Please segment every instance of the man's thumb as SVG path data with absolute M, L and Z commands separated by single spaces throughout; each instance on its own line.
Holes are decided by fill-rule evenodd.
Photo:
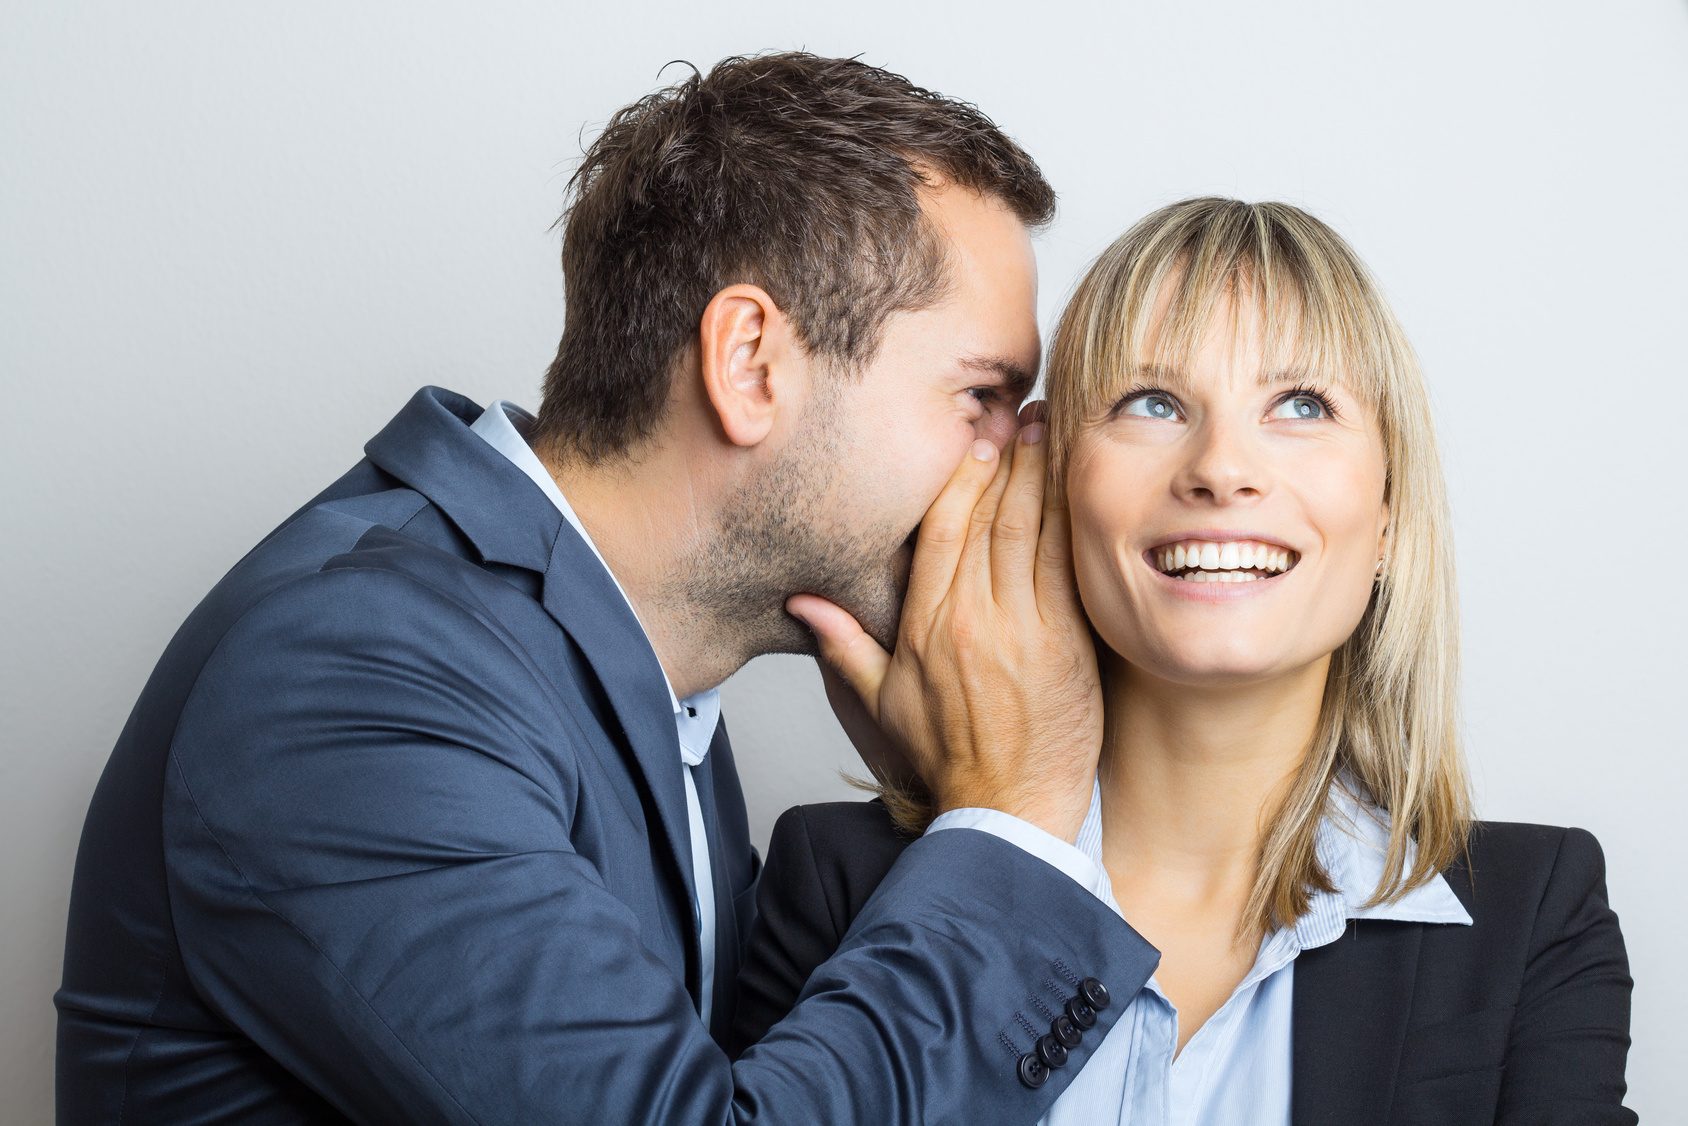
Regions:
M 809 594 L 796 594 L 787 599 L 786 609 L 811 629 L 817 639 L 822 659 L 838 673 L 855 691 L 872 717 L 878 721 L 880 688 L 890 661 L 889 656 L 849 613 L 828 600 Z

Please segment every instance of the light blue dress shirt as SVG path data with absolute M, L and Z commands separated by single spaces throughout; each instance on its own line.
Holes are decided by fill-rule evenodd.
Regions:
M 708 840 L 693 770 L 704 762 L 720 717 L 719 689 L 713 689 L 678 700 L 664 670 L 677 730 L 688 815 L 688 825 L 696 891 L 694 907 L 700 942 L 702 975 L 700 1016 L 707 1027 L 711 1018 L 715 967 L 716 907 Z M 625 599 L 627 595 L 551 475 L 530 448 L 526 437 L 535 419 L 519 407 L 501 399 L 488 407 L 470 428 L 516 466 L 542 490 L 604 566 Z M 639 616 L 628 599 L 636 621 Z
M 1314 894 L 1307 913 L 1292 927 L 1271 932 L 1262 941 L 1255 962 L 1224 1005 L 1177 1052 L 1178 1013 L 1154 978 L 1129 1004 L 1094 1055 L 1041 1122 L 1047 1126 L 1289 1126 L 1291 1104 L 1294 962 L 1300 952 L 1331 943 L 1345 933 L 1347 920 L 1365 918 L 1471 925 L 1472 919 L 1440 875 L 1393 903 L 1366 907 L 1383 871 L 1389 832 L 1388 814 L 1358 804 L 1340 785 L 1333 790 L 1331 813 L 1317 830 L 1316 852 L 1337 890 Z M 1075 846 L 1101 873 L 1095 893 L 1118 912 L 1102 860 L 1101 806 L 1099 785 Z

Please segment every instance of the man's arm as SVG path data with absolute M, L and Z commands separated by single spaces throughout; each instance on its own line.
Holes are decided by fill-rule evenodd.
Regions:
M 174 921 L 193 983 L 209 1004 L 356 1122 L 802 1122 L 1033 1121 L 1060 1084 L 1033 1091 L 1018 1082 L 1015 1053 L 1029 1050 L 1039 991 L 1071 974 L 1097 977 L 1124 998 L 1148 975 L 1153 956 L 1115 915 L 1074 884 L 996 839 L 970 831 L 937 834 L 903 863 L 785 1023 L 735 1067 L 699 1023 L 684 985 L 642 941 L 641 922 L 570 842 L 582 779 L 566 749 L 569 717 L 483 617 L 400 574 L 346 569 L 311 576 L 272 596 L 235 625 L 206 666 L 178 726 L 169 768 L 165 834 Z

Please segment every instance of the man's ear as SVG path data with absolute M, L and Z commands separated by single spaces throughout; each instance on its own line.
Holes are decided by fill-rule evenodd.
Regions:
M 742 448 L 757 445 L 768 436 L 781 409 L 791 410 L 790 396 L 802 390 L 792 385 L 800 350 L 795 345 L 787 319 L 764 290 L 749 284 L 736 284 L 718 291 L 705 308 L 700 322 L 699 359 L 702 384 L 727 439 Z

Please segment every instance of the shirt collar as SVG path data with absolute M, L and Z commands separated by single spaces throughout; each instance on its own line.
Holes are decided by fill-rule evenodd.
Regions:
M 1355 783 L 1342 776 L 1332 788 L 1326 817 L 1317 829 L 1315 852 L 1336 887 L 1334 892 L 1316 892 L 1309 911 L 1294 926 L 1303 949 L 1324 945 L 1342 935 L 1348 919 L 1372 919 L 1472 926 L 1473 920 L 1440 873 L 1393 902 L 1367 905 L 1383 877 L 1391 830 L 1390 813 L 1359 801 L 1354 795 Z M 1416 858 L 1416 842 L 1406 841 L 1405 867 L 1410 870 Z
M 1348 919 L 1376 919 L 1466 925 L 1474 922 L 1440 873 L 1392 903 L 1366 906 L 1383 874 L 1390 833 L 1389 813 L 1358 802 L 1346 777 L 1332 787 L 1328 814 L 1316 829 L 1315 852 L 1337 889 L 1333 892 L 1314 892 L 1307 911 L 1286 934 L 1300 950 L 1310 949 L 1333 942 L 1345 932 Z M 1103 870 L 1101 898 L 1119 912 L 1102 861 L 1101 795 L 1099 781 L 1093 787 L 1092 802 L 1074 845 Z M 1416 855 L 1416 845 L 1408 840 L 1406 863 L 1409 870 Z
M 526 435 L 534 423 L 533 416 L 518 406 L 503 399 L 491 404 L 471 426 L 472 430 L 532 480 L 550 500 L 590 549 L 613 581 L 637 619 L 636 609 L 550 473 L 529 446 Z M 678 699 L 664 669 L 664 679 L 674 713 L 682 760 L 689 766 L 699 765 L 707 755 L 720 715 L 719 689 L 711 689 L 682 700 Z

